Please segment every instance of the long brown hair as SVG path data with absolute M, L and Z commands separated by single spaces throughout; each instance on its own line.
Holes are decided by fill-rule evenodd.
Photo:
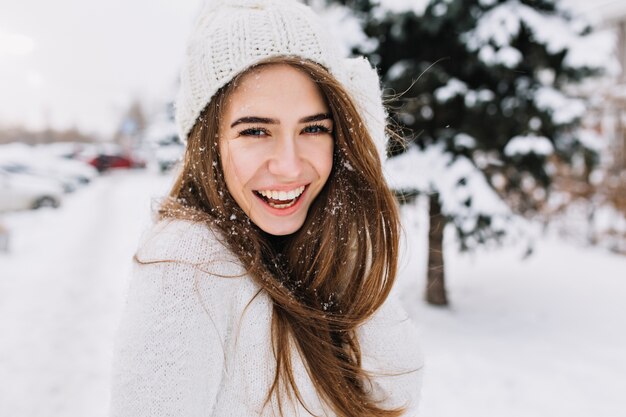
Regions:
M 281 416 L 283 411 L 279 392 L 286 392 L 292 401 L 294 396 L 306 408 L 294 379 L 291 361 L 291 343 L 299 351 L 320 397 L 341 417 L 400 416 L 403 409 L 385 410 L 372 399 L 366 383 L 371 376 L 361 367 L 361 350 L 355 330 L 377 310 L 388 296 L 396 275 L 399 232 L 399 216 L 395 201 L 384 180 L 376 148 L 361 116 L 342 85 L 318 64 L 293 58 L 273 58 L 262 62 L 259 66 L 285 62 L 308 75 L 322 92 L 331 111 L 335 126 L 333 166 L 329 179 L 311 206 L 304 225 L 292 235 L 280 237 L 270 236 L 253 224 L 229 193 L 224 180 L 219 151 L 219 123 L 226 100 L 236 86 L 238 76 L 215 95 L 205 108 L 190 133 L 182 168 L 168 198 L 159 209 L 159 218 L 190 218 L 220 230 L 225 244 L 238 257 L 250 276 L 273 300 L 272 341 L 277 367 L 273 383 L 267 395 L 266 404 L 276 395 Z

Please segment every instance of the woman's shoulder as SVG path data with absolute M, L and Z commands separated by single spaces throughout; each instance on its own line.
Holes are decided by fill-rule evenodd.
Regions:
M 206 223 L 179 219 L 163 219 L 156 222 L 144 232 L 140 240 L 136 256 L 137 260 L 142 263 L 165 261 L 189 263 L 197 265 L 208 263 L 224 262 L 237 267 L 240 263 L 235 255 L 228 249 L 222 233 Z
M 237 296 L 243 288 L 248 287 L 249 276 L 239 259 L 226 246 L 221 233 L 205 223 L 174 219 L 166 219 L 155 222 L 144 232 L 135 256 L 135 262 L 129 288 L 129 294 L 141 294 L 135 298 L 144 300 L 136 304 L 150 304 L 148 294 L 152 294 L 153 304 L 180 305 L 191 304 L 187 312 L 196 309 L 202 310 L 207 307 L 211 310 L 218 305 L 225 315 L 230 307 L 235 305 Z

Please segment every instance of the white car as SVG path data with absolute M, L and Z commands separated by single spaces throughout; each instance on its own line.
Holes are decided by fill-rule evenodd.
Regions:
M 162 115 L 156 119 L 147 129 L 145 135 L 145 140 L 152 150 L 155 159 L 161 172 L 167 172 L 177 165 L 182 160 L 185 150 L 185 145 L 180 141 L 174 121 Z
M 37 209 L 43 207 L 57 207 L 60 205 L 63 191 L 61 187 L 54 182 L 25 175 L 13 174 L 0 169 L 0 212 L 30 209 Z
M 13 162 L 4 162 L 0 161 L 0 170 L 13 174 L 41 179 L 54 182 L 62 187 L 63 191 L 67 193 L 75 191 L 80 184 L 76 179 L 68 177 L 51 172 L 39 169 L 36 166 Z
M 0 167 L 12 172 L 33 175 L 53 179 L 61 183 L 66 191 L 73 191 L 81 185 L 89 183 L 94 178 L 98 175 L 97 171 L 91 166 L 84 162 L 57 157 L 53 156 L 46 152 L 46 148 L 40 148 L 28 146 L 20 143 L 12 143 L 5 145 L 0 145 Z
M 38 156 L 32 159 L 32 163 L 38 167 L 42 171 L 49 172 L 50 174 L 75 181 L 80 184 L 87 184 L 99 175 L 96 169 L 87 163 L 81 161 L 64 158 L 60 158 L 39 154 Z

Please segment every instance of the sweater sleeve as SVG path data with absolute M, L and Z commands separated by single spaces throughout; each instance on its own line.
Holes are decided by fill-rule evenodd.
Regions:
M 374 398 L 387 408 L 405 407 L 404 417 L 414 417 L 418 415 L 418 407 L 421 389 L 423 372 L 423 357 L 419 341 L 418 331 L 397 298 L 391 295 L 377 312 L 370 319 L 357 329 L 362 353 L 362 368 L 370 374 Z
M 113 370 L 110 410 L 110 417 L 211 417 L 225 370 L 225 339 L 230 326 L 229 304 L 240 280 L 235 277 L 223 277 L 223 275 L 237 275 L 226 258 L 224 248 L 206 227 L 175 220 L 165 225 L 159 224 L 151 231 L 140 246 L 129 287 L 125 311 L 119 328 Z

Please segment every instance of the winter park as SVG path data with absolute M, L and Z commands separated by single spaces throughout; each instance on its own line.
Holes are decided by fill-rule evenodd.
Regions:
M 396 279 L 391 290 L 417 328 L 421 349 L 410 354 L 424 357 L 419 417 L 620 417 L 626 415 L 626 122 L 626 3 L 616 0 L 302 0 L 319 13 L 344 56 L 366 56 L 379 75 L 390 126 L 383 143 L 375 142 L 385 178 L 399 208 L 401 228 Z M 175 101 L 181 61 L 194 18 L 206 0 L 113 2 L 98 5 L 62 0 L 51 3 L 29 0 L 0 5 L 0 228 L 0 417 L 109 417 L 114 354 L 138 247 L 184 168 L 189 152 L 177 126 Z M 300 196 L 280 197 L 262 194 L 274 210 L 289 209 Z M 262 0 L 232 0 L 243 7 L 264 8 Z M 337 168 L 351 174 L 356 169 L 346 161 Z M 335 204 L 327 212 L 346 209 Z

